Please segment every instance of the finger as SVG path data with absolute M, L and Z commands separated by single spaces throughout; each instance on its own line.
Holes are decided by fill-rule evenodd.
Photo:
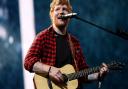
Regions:
M 104 67 L 109 67 L 104 63 L 102 63 L 103 68 Z
M 61 72 L 57 73 L 56 75 L 62 83 L 63 80 L 63 74 L 62 76 Z
M 101 68 L 105 68 L 103 69 L 107 72 L 109 72 L 108 67 L 105 63 L 102 63 Z
M 63 82 L 63 80 L 62 76 L 57 76 L 59 80 L 59 82 Z
M 103 71 L 107 71 L 107 68 L 105 67 L 103 67 Z
M 100 70 L 100 75 L 104 74 L 103 73 L 103 69 Z
M 54 76 L 55 81 L 60 82 L 60 80 L 58 76 Z
M 107 72 L 108 69 L 104 67 L 103 68 L 102 67 L 100 71 L 103 72 Z
M 56 80 L 58 84 L 62 84 L 63 82 L 61 78 L 57 76 L 56 75 Z

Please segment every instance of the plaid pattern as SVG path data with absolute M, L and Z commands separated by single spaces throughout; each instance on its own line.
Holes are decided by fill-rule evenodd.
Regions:
M 54 31 L 52 26 L 50 26 L 50 27 L 44 30 L 37 35 L 25 58 L 24 65 L 25 69 L 31 72 L 32 72 L 32 68 L 35 62 L 39 61 L 46 64 L 53 66 L 55 66 L 56 56 L 56 35 L 55 31 Z M 75 54 L 76 63 L 79 70 L 83 69 L 88 67 L 85 61 L 85 59 L 82 53 L 82 48 L 81 50 L 80 45 L 78 41 L 72 36 L 71 35 L 71 39 L 74 46 Z M 68 34 L 67 36 L 67 40 L 69 40 L 68 38 Z M 74 63 L 73 64 L 74 66 Z

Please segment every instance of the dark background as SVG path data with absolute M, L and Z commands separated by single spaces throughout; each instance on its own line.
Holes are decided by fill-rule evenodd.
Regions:
M 18 0 L 0 0 L 0 89 L 23 89 L 23 79 L 22 66 L 21 49 L 20 31 L 19 15 Z
M 128 60 L 128 41 L 116 36 L 101 30 L 100 29 L 88 24 L 86 24 L 78 20 L 72 19 L 72 20 L 68 28 L 68 31 L 72 34 L 76 36 L 79 40 L 84 54 L 86 58 L 87 63 L 92 67 L 92 66 L 96 66 L 103 62 L 109 62 L 112 60 L 116 60 L 120 61 L 125 62 Z M 80 17 L 87 20 L 99 25 L 114 32 L 117 32 L 117 29 L 120 29 L 124 31 L 128 32 L 128 0 L 70 0 L 71 3 L 73 7 L 73 11 L 77 13 L 78 13 L 79 17 Z M 37 33 L 41 31 L 43 29 L 47 27 L 51 24 L 49 17 L 49 7 L 50 1 L 48 0 L 44 1 L 40 0 L 34 0 L 35 12 L 35 23 L 36 31 Z M 121 72 L 117 71 L 117 72 L 110 71 L 110 72 L 103 81 L 101 89 L 127 89 L 128 85 L 128 81 L 127 83 L 128 78 L 128 74 L 127 67 L 125 67 L 125 69 Z M 97 89 L 97 82 L 93 82 L 95 83 L 88 84 L 84 84 L 85 88 L 88 89 Z

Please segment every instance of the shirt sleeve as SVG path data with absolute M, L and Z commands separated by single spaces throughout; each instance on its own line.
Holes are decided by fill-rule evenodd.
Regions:
M 43 45 L 44 41 L 44 36 L 40 34 L 38 34 L 34 40 L 30 48 L 29 49 L 25 58 L 24 65 L 25 69 L 31 72 L 34 72 L 32 71 L 33 67 L 33 66 L 36 62 L 41 60 L 41 54 L 43 50 L 44 44 Z
M 79 42 L 77 41 L 75 45 L 76 47 L 75 48 L 76 52 L 76 56 L 77 66 L 79 70 L 77 71 L 83 70 L 87 68 L 89 68 L 89 66 L 86 62 L 86 59 L 82 51 L 82 49 Z M 83 77 L 82 77 L 78 79 L 78 83 L 81 84 L 81 82 L 87 82 L 87 76 Z
M 78 54 L 79 58 L 78 63 L 79 70 L 82 70 L 88 68 L 90 66 L 86 63 L 86 59 L 84 55 L 83 54 L 81 46 L 80 48 L 80 43 L 78 48 L 79 52 L 78 50 L 79 53 Z
M 84 55 L 83 54 L 82 49 L 78 40 L 74 37 L 72 38 L 73 40 L 71 41 L 73 41 L 75 52 L 75 59 L 77 63 L 77 66 L 79 70 L 82 70 L 89 67 L 87 63 L 86 64 L 86 59 Z

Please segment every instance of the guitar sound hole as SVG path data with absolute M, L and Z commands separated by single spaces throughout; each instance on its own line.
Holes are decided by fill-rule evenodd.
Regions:
M 63 75 L 63 79 L 65 80 L 63 80 L 65 84 L 68 82 L 68 78 L 65 74 L 61 74 Z

